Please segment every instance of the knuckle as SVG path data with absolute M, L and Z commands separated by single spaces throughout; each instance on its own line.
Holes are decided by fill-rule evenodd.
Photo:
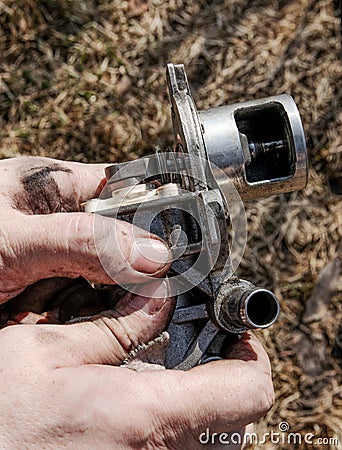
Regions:
M 65 247 L 63 250 L 68 256 L 69 261 L 72 261 L 72 267 L 68 267 L 68 271 L 73 274 L 76 275 L 82 274 L 85 278 L 92 279 L 100 273 L 102 273 L 102 268 L 98 258 L 93 228 L 94 224 L 94 218 L 92 215 L 84 213 L 75 213 L 67 225 L 68 228 L 65 234 L 65 241 L 63 245 Z M 101 281 L 96 279 L 95 281 Z
M 68 237 L 69 238 L 67 244 L 69 248 L 69 251 L 74 252 L 86 254 L 90 254 L 95 252 L 95 245 L 93 231 L 93 217 L 87 214 L 81 213 L 76 213 L 71 221 L 70 221 Z
M 18 280 L 16 268 L 16 261 L 18 261 L 19 252 L 18 245 L 15 238 L 16 234 L 12 227 L 12 232 L 9 232 L 6 221 L 5 220 L 2 224 L 0 231 L 0 271 L 1 275 L 0 280 L 0 298 L 4 296 L 4 299 L 10 298 L 10 293 L 18 288 Z
M 127 354 L 136 348 L 137 348 L 140 343 L 136 333 L 128 324 L 123 317 L 117 320 L 116 337 L 122 348 Z
M 135 333 L 124 320 L 124 317 L 117 317 L 116 311 L 109 311 L 105 313 L 101 313 L 101 316 L 94 319 L 93 323 L 101 330 L 110 347 L 111 361 L 122 362 L 130 353 L 134 349 L 139 345 L 139 341 Z
M 68 253 L 69 258 L 74 263 L 73 268 L 74 272 L 82 273 L 83 276 L 94 281 L 111 284 L 115 280 L 120 273 L 125 271 L 127 267 L 126 256 L 130 254 L 131 244 L 129 240 L 125 239 L 124 233 L 125 227 L 121 221 L 101 216 L 96 214 L 84 213 L 76 213 L 72 219 L 68 221 L 68 231 L 64 234 L 67 236 L 64 251 Z
M 133 244 L 133 239 L 131 231 L 132 225 L 113 218 L 103 217 L 95 214 L 93 230 L 93 244 L 96 251 L 96 255 L 102 266 L 111 279 L 116 281 L 120 278 L 120 274 L 124 275 L 130 266 L 129 262 Z

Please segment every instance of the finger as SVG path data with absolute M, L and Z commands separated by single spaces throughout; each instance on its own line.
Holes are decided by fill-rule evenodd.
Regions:
M 201 437 L 204 444 L 207 434 L 230 432 L 241 429 L 266 414 L 273 402 L 273 390 L 268 358 L 260 343 L 251 335 L 240 347 L 242 359 L 240 360 L 236 351 L 235 359 L 212 362 L 187 371 L 165 370 L 161 371 L 135 372 L 122 368 L 93 365 L 62 368 L 63 380 L 71 380 L 64 383 L 64 388 L 69 391 L 78 399 L 82 399 L 83 409 L 95 416 L 100 412 L 107 424 L 108 430 L 120 421 L 125 410 L 125 423 L 135 423 L 136 436 L 146 436 L 146 431 L 150 430 L 149 439 L 157 438 L 160 446 L 171 448 L 202 448 Z M 250 360 L 246 360 L 244 346 L 257 355 Z M 136 448 L 144 447 L 141 442 L 135 442 Z M 78 381 L 77 386 L 72 382 L 76 377 Z M 118 392 L 124 392 L 124 395 L 118 397 Z M 120 409 L 116 406 L 120 397 Z M 135 419 L 139 410 L 139 421 Z
M 144 382 L 156 387 L 160 403 L 165 407 L 156 412 L 157 416 L 162 417 L 163 426 L 172 426 L 172 422 L 176 429 L 181 426 L 192 428 L 194 433 L 205 430 L 209 423 L 212 432 L 232 431 L 241 428 L 265 415 L 272 405 L 274 400 L 274 396 L 269 359 L 264 349 L 254 335 L 247 333 L 241 341 L 232 345 L 235 347 L 233 359 L 212 362 L 195 368 L 186 372 L 164 371 L 158 374 L 146 372 L 142 374 L 145 378 Z
M 26 311 L 11 315 L 7 321 L 2 326 L 5 327 L 22 324 L 26 325 L 30 325 L 48 323 L 58 323 L 52 315 L 46 313 L 43 315 L 34 313 L 30 311 Z
M 130 352 L 141 344 L 150 341 L 160 334 L 166 327 L 174 309 L 174 301 L 167 296 L 167 289 L 164 288 L 165 297 L 155 298 L 149 298 L 129 293 L 119 301 L 114 310 L 104 312 L 94 317 L 91 321 L 60 326 L 46 325 L 35 328 L 32 332 L 37 334 L 39 341 L 44 343 L 43 351 L 47 354 L 52 365 L 65 366 L 78 366 L 84 364 L 99 364 L 120 365 Z M 158 284 L 158 293 L 161 288 Z
M 98 197 L 105 184 L 105 169 L 109 164 L 88 164 L 73 162 L 63 162 L 68 170 L 70 170 L 69 175 L 69 182 L 77 193 L 79 197 L 79 202 L 81 203 L 95 197 Z M 64 196 L 68 194 L 67 184 L 63 183 L 57 176 L 56 181 Z M 65 194 L 63 191 L 65 188 Z
M 99 192 L 99 187 L 105 175 L 104 170 L 107 164 L 85 164 L 73 162 L 67 162 L 41 157 L 21 157 L 0 161 L 0 168 L 1 182 L 5 192 L 0 202 L 5 203 L 7 198 L 12 200 L 9 204 L 22 211 L 36 214 L 43 213 L 51 213 L 61 211 L 78 211 L 81 203 L 96 196 Z
M 54 277 L 56 278 L 43 279 L 30 286 L 23 292 L 8 302 L 7 303 L 6 307 L 12 314 L 24 311 L 29 311 L 40 314 L 47 309 L 48 305 L 50 305 L 55 297 L 60 293 L 68 288 L 72 284 L 76 281 L 69 278 Z
M 11 318 L 12 322 L 18 324 L 32 325 L 37 324 L 49 324 L 47 323 L 55 324 L 59 323 L 58 319 L 53 313 L 48 311 L 41 314 L 34 313 L 30 311 L 26 311 L 20 313 L 14 314 Z
M 1 278 L 0 295 L 3 301 L 13 297 L 18 294 L 20 290 L 40 279 L 61 276 L 74 278 L 81 276 L 89 280 L 100 283 L 112 284 L 116 282 L 125 283 L 147 282 L 146 274 L 152 277 L 157 277 L 168 271 L 170 258 L 168 248 L 160 239 L 143 230 L 139 229 L 128 223 L 96 215 L 81 213 L 69 213 L 67 214 L 51 214 L 39 216 L 32 216 L 21 215 L 8 226 L 7 234 L 10 236 L 11 247 L 3 257 L 5 272 Z

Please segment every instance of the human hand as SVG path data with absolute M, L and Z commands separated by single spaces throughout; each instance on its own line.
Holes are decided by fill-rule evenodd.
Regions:
M 226 360 L 211 362 L 188 371 L 164 370 L 139 373 L 119 366 L 132 349 L 141 343 L 151 340 L 164 329 L 174 305 L 167 297 L 149 299 L 129 294 L 116 305 L 116 310 L 100 315 L 89 322 L 70 325 L 14 325 L 0 331 L 0 381 L 2 388 L 0 394 L 0 447 L 5 448 L 35 448 L 54 449 L 58 448 L 107 449 L 202 449 L 199 437 L 203 433 L 227 433 L 241 428 L 265 414 L 272 404 L 273 394 L 269 363 L 266 353 L 253 335 L 246 334 L 243 339 L 230 347 Z
M 156 336 L 165 328 L 172 309 L 172 301 L 149 299 L 129 294 L 117 306 L 114 312 L 103 314 L 91 322 L 66 326 L 41 325 L 35 326 L 24 325 L 8 327 L 0 332 L 0 379 L 4 388 L 1 395 L 2 413 L 0 433 L 11 448 L 20 446 L 54 448 L 63 446 L 89 448 L 99 447 L 104 448 L 203 448 L 197 438 L 210 427 L 210 432 L 231 431 L 241 427 L 264 414 L 271 405 L 273 396 L 268 359 L 260 344 L 251 336 L 230 348 L 230 360 L 217 362 L 196 368 L 186 373 L 170 370 L 138 374 L 121 367 L 111 367 L 121 363 L 130 350 Z M 59 162 L 47 159 L 23 158 L 21 159 L 0 161 L 1 189 L 0 209 L 3 219 L 1 238 L 5 244 L 0 251 L 2 270 L 0 278 L 0 299 L 4 302 L 38 279 L 59 275 L 75 277 L 82 275 L 97 282 L 113 282 L 107 276 L 98 260 L 92 239 L 92 216 L 82 213 L 59 214 L 64 211 L 77 211 L 79 203 L 95 194 L 104 167 Z M 133 245 L 130 224 L 121 223 L 127 237 L 127 253 L 119 254 L 112 248 L 110 256 L 118 267 L 118 274 L 124 272 L 128 280 L 137 281 L 135 269 L 158 276 L 168 269 L 167 264 L 160 266 L 160 251 L 157 258 L 141 258 L 127 266 L 125 259 L 130 260 Z M 112 219 L 103 218 L 105 234 L 113 232 Z M 152 316 L 140 311 L 144 306 L 152 308 Z M 151 238 L 148 233 L 138 230 L 143 238 Z M 51 261 L 51 250 L 56 256 Z
M 79 205 L 86 200 L 95 196 L 104 173 L 104 165 L 86 164 L 59 161 L 46 158 L 23 157 L 0 161 L 0 211 L 1 217 L 0 240 L 0 304 L 16 296 L 35 281 L 56 276 L 74 278 L 81 276 L 96 282 L 112 284 L 114 282 L 107 274 L 99 261 L 94 240 L 93 223 L 94 215 L 79 212 Z M 97 241 L 102 243 L 103 257 L 109 260 L 113 267 L 110 272 L 116 274 L 116 281 L 129 282 L 140 282 L 140 272 L 157 277 L 168 270 L 168 249 L 158 238 L 125 222 L 98 216 Z M 125 242 L 119 250 L 112 245 L 114 233 L 122 235 L 120 239 Z

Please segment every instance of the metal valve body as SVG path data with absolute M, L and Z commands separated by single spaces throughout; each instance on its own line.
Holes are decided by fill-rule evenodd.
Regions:
M 236 278 L 234 273 L 239 260 L 237 253 L 242 257 L 245 236 L 243 232 L 246 225 L 241 199 L 254 199 L 304 188 L 307 180 L 307 161 L 305 139 L 299 114 L 293 99 L 287 94 L 198 112 L 192 97 L 183 65 L 168 64 L 167 77 L 172 108 L 173 125 L 176 144 L 174 149 L 127 163 L 114 164 L 106 169 L 108 184 L 99 199 L 89 200 L 84 207 L 84 211 L 129 221 L 159 236 L 171 246 L 173 259 L 168 279 L 171 284 L 171 293 L 177 300 L 176 309 L 168 329 L 170 339 L 165 364 L 168 368 L 188 369 L 198 364 L 220 357 L 224 342 L 231 333 L 238 334 L 249 329 L 266 328 L 275 322 L 279 313 L 279 302 L 271 291 L 253 286 L 250 282 Z M 133 286 L 122 286 L 130 291 Z

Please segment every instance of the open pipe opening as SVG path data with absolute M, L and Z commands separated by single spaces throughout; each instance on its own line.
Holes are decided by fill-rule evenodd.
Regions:
M 250 292 L 242 299 L 241 308 L 241 315 L 244 319 L 245 325 L 249 328 L 266 328 L 272 325 L 278 318 L 280 310 L 279 302 L 275 296 L 271 291 L 264 289 L 255 289 Z

